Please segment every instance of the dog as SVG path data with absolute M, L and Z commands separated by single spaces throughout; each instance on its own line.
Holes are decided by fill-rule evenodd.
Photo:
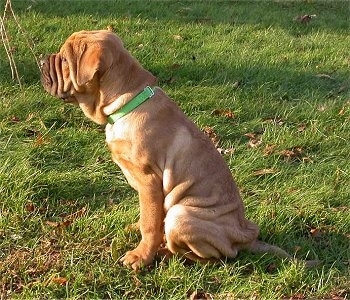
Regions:
M 236 257 L 239 251 L 245 249 L 255 252 L 270 252 L 282 257 L 291 258 L 289 254 L 280 248 L 258 240 L 259 227 L 245 217 L 243 205 L 238 188 L 226 163 L 211 141 L 180 109 L 157 84 L 157 78 L 148 71 L 125 49 L 121 40 L 117 35 L 107 30 L 75 32 L 67 39 L 58 53 L 52 54 L 41 60 L 41 79 L 44 89 L 53 96 L 61 99 L 66 103 L 78 105 L 87 117 L 98 124 L 105 124 L 106 141 L 111 152 L 113 161 L 119 166 L 131 186 L 138 192 L 140 211 L 139 227 L 142 239 L 136 248 L 127 252 L 120 260 L 123 264 L 136 270 L 151 264 L 165 236 L 167 249 L 172 253 L 181 255 L 191 260 L 204 262 Z

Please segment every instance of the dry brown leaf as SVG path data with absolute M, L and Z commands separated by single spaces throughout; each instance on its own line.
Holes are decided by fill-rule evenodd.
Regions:
M 219 151 L 219 147 L 218 150 L 220 153 L 225 155 L 232 154 L 235 152 L 235 148 L 231 148 L 223 149 L 223 153 Z
M 28 212 L 33 212 L 35 209 L 35 207 L 33 203 L 32 202 L 28 202 L 25 206 L 25 210 Z
M 305 123 L 301 123 L 299 124 L 298 125 L 297 131 L 299 132 L 302 132 L 306 130 L 307 125 Z
M 28 122 L 34 118 L 35 114 L 36 113 L 31 113 L 33 112 L 29 113 L 25 121 Z
M 344 105 L 339 112 L 338 115 L 343 116 L 345 112 L 346 109 Z
M 45 223 L 49 226 L 54 228 L 58 228 L 62 229 L 62 228 L 70 226 L 72 223 L 72 221 L 70 220 L 65 220 L 61 222 L 46 221 Z
M 301 246 L 297 245 L 294 247 L 294 252 L 297 252 L 301 250 L 303 248 Z
M 201 299 L 205 300 L 210 299 L 214 299 L 212 295 L 206 292 L 199 290 L 198 290 L 194 291 L 194 292 L 190 294 L 189 299 L 192 300 Z
M 47 221 L 45 222 L 48 226 L 56 228 L 60 226 L 60 222 Z
M 323 112 L 327 109 L 327 106 L 325 105 L 319 105 L 317 108 L 318 111 Z
M 250 148 L 254 148 L 260 146 L 262 144 L 262 140 L 256 139 L 251 139 L 248 143 L 248 145 Z
M 267 145 L 266 145 L 263 151 L 263 155 L 264 157 L 269 155 L 273 153 L 275 148 L 276 148 L 277 145 L 275 144 L 269 144 Z
M 234 81 L 236 82 L 232 83 L 232 88 L 237 89 L 240 85 L 241 87 L 242 81 L 241 80 L 237 80 L 239 81 Z
M 72 223 L 72 221 L 70 220 L 65 220 L 59 224 L 61 225 L 59 226 L 63 227 L 67 227 L 71 225 Z
M 350 106 L 350 101 L 347 101 L 343 106 L 339 112 L 338 115 L 343 116 Z
M 304 15 L 298 16 L 294 19 L 297 21 L 304 24 L 308 24 L 311 20 L 311 19 L 316 17 L 316 15 L 314 14 L 312 15 Z
M 16 116 L 12 116 L 10 119 L 11 122 L 16 123 L 20 122 L 21 120 Z
M 108 25 L 107 28 L 108 31 L 113 32 L 114 32 L 114 29 L 113 25 Z
M 257 135 L 256 133 L 247 133 L 243 135 L 251 139 L 255 139 Z
M 222 116 L 233 119 L 234 117 L 235 119 L 235 117 L 234 113 L 230 110 L 216 109 L 214 109 L 211 113 L 211 115 L 218 116 Z
M 312 237 L 318 239 L 316 238 L 320 238 L 322 237 L 322 233 L 320 229 L 316 228 L 311 228 L 310 231 L 310 233 Z
M 83 207 L 79 210 L 71 214 L 66 216 L 65 219 L 65 221 L 69 221 L 68 220 L 72 222 L 74 220 L 82 216 L 86 213 L 87 210 L 85 206 Z
M 302 159 L 307 157 L 303 157 L 303 148 L 298 146 L 296 146 L 289 149 L 286 149 L 279 152 L 279 153 L 284 159 L 289 160 L 295 159 L 300 160 L 304 160 Z
M 267 267 L 266 269 L 267 273 L 272 274 L 276 272 L 277 268 L 276 264 L 272 263 L 270 263 Z
M 256 133 L 247 133 L 243 135 L 249 138 L 248 144 L 247 142 L 248 147 L 253 148 L 255 148 L 261 145 L 262 144 L 262 140 L 260 135 Z
M 45 141 L 41 133 L 39 132 L 36 137 L 35 146 L 40 146 L 44 144 L 45 142 Z
M 264 124 L 265 123 L 270 123 L 274 125 L 282 126 L 284 124 L 284 120 L 282 118 L 278 117 L 273 117 L 275 118 L 266 118 L 262 120 Z
M 278 172 L 278 170 L 273 168 L 264 168 L 266 169 L 262 169 L 254 171 L 253 174 L 254 176 L 258 176 L 268 174 L 274 174 Z
M 205 126 L 203 129 L 203 131 L 211 140 L 215 146 L 216 147 L 218 146 L 219 142 L 219 136 L 215 133 L 214 129 L 208 126 Z
M 177 78 L 175 76 L 172 76 L 164 81 L 166 82 L 164 83 L 171 84 L 177 81 Z
M 304 295 L 300 293 L 297 293 L 293 295 L 288 299 L 291 300 L 301 300 L 306 298 L 305 295 Z
M 51 281 L 59 285 L 66 285 L 68 281 L 65 277 L 55 277 L 54 279 L 53 277 Z

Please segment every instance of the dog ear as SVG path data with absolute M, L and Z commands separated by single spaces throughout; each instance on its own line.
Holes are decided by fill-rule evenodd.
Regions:
M 96 75 L 101 76 L 106 72 L 112 63 L 113 58 L 108 51 L 103 51 L 101 44 L 97 43 L 96 44 L 90 43 L 80 43 L 78 47 L 71 44 L 66 45 L 65 50 L 65 56 L 69 66 L 70 77 L 73 83 L 74 87 L 76 91 L 81 91 L 87 83 L 91 81 Z
M 92 44 L 85 45 L 84 50 L 80 56 L 80 58 L 77 62 L 77 84 L 82 87 L 92 80 L 96 75 L 100 78 L 109 69 L 113 62 L 113 58 L 112 58 L 109 49 L 103 49 L 102 45 L 98 43 Z

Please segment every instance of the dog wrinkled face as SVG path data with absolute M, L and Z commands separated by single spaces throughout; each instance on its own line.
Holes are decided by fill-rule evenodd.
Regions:
M 59 53 L 50 55 L 41 61 L 41 80 L 45 90 L 53 96 L 62 99 L 66 102 L 71 102 L 75 103 L 79 100 L 75 98 L 80 94 L 89 93 L 89 86 L 99 68 L 99 59 L 97 54 L 102 52 L 96 48 L 100 48 L 98 43 L 92 45 L 88 45 L 89 41 L 78 36 L 74 36 L 69 38 L 62 47 Z
M 103 95 L 108 87 L 104 87 L 103 84 L 107 84 L 102 78 L 108 74 L 119 58 L 120 53 L 124 51 L 123 44 L 117 36 L 105 30 L 99 31 L 82 31 L 72 34 L 63 45 L 58 53 L 50 55 L 41 60 L 41 81 L 44 88 L 48 93 L 55 97 L 62 99 L 67 103 L 71 103 L 79 105 L 87 117 L 100 124 L 106 123 L 106 118 L 101 109 L 106 104 Z
M 68 63 L 66 58 L 59 53 L 53 54 L 46 57 L 40 61 L 41 75 L 41 81 L 45 91 L 56 97 L 61 99 L 68 103 L 76 103 L 76 100 L 74 96 L 74 89 L 72 89 L 72 82 L 69 77 L 70 75 Z

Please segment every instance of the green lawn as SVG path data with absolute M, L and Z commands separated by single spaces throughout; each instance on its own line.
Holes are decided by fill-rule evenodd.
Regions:
M 113 28 L 133 55 L 148 69 L 158 76 L 160 85 L 202 129 L 215 135 L 224 156 L 239 185 L 246 207 L 247 216 L 261 227 L 261 239 L 280 246 L 300 259 L 318 259 L 322 261 L 320 266 L 307 270 L 300 264 L 271 256 L 242 253 L 235 259 L 212 265 L 186 264 L 177 256 L 166 262 L 160 259 L 138 274 L 126 269 L 113 260 L 110 253 L 110 242 L 116 237 L 119 256 L 139 243 L 140 235 L 126 227 L 138 218 L 138 196 L 128 185 L 120 170 L 113 163 L 104 141 L 104 129 L 85 118 L 78 108 L 64 105 L 44 92 L 41 86 L 37 66 L 25 39 L 10 16 L 5 20 L 23 87 L 12 81 L 10 67 L 1 42 L 0 49 L 0 299 L 49 298 L 179 299 L 199 297 L 221 299 L 350 299 L 350 212 L 350 142 L 350 60 L 349 1 L 286 0 L 264 1 L 71 1 L 13 0 L 12 4 L 18 19 L 32 41 L 36 55 L 55 52 L 73 31 Z M 295 18 L 306 14 L 317 15 L 308 23 L 298 22 Z M 5 0 L 0 0 L 1 17 Z

